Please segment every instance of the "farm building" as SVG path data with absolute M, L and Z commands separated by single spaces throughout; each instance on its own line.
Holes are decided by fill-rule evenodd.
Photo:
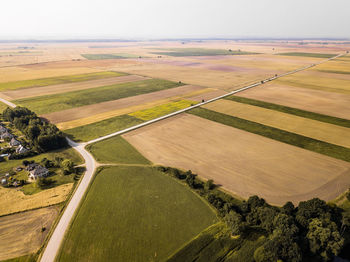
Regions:
M 16 148 L 16 153 L 21 154 L 28 152 L 28 149 L 27 149 L 21 145 L 20 144 L 18 148 Z
M 5 178 L 4 177 L 1 181 L 2 186 L 3 185 L 7 185 L 7 179 Z
M 49 170 L 46 168 L 38 164 L 31 164 L 31 170 L 29 172 L 29 179 L 36 180 L 38 178 L 45 177 L 49 174 Z M 36 166 L 33 166 L 34 165 Z
M 14 138 L 12 138 L 10 142 L 10 144 L 12 147 L 21 145 L 21 143 L 17 140 Z
M 6 139 L 7 138 L 12 139 L 14 136 L 10 133 L 7 131 L 6 132 L 0 135 L 1 140 L 2 139 Z

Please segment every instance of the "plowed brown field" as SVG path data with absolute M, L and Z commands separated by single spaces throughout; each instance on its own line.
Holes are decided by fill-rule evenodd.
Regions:
M 40 248 L 53 222 L 58 214 L 58 207 L 48 207 L 16 214 L 4 217 L 0 217 L 0 244 L 0 261 L 33 253 L 35 253 Z M 41 231 L 42 227 L 47 229 L 43 232 Z
M 148 159 L 157 164 L 192 170 L 204 178 L 213 180 L 227 190 L 233 193 L 246 198 L 256 194 L 264 198 L 271 203 L 281 205 L 290 200 L 295 203 L 315 197 L 319 197 L 326 200 L 333 199 L 350 187 L 350 163 L 342 161 L 250 133 L 214 122 L 191 115 L 183 114 L 131 132 L 123 136 Z

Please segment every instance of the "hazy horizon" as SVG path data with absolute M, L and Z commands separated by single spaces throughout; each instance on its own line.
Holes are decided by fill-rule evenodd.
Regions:
M 262 39 L 288 39 L 292 38 L 305 39 L 316 39 L 332 38 L 350 39 L 350 33 L 346 27 L 350 22 L 350 17 L 347 12 L 350 8 L 350 1 L 344 0 L 325 0 L 321 1 L 311 0 L 306 1 L 296 0 L 291 1 L 265 0 L 241 0 L 235 1 L 225 0 L 217 1 L 181 0 L 177 1 L 157 0 L 144 1 L 134 0 L 119 2 L 108 0 L 97 1 L 97 0 L 54 1 L 36 0 L 32 1 L 15 0 L 2 3 L 3 12 L 0 18 L 0 39 L 139 39 L 219 38 Z

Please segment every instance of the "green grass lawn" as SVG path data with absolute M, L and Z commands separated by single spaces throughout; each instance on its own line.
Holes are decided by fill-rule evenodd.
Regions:
M 234 96 L 230 96 L 223 99 L 225 99 L 230 100 L 241 103 L 257 106 L 285 113 L 296 115 L 302 117 L 311 119 L 340 126 L 346 127 L 350 127 L 350 120 L 335 117 L 321 114 L 303 110 L 295 108 L 285 106 L 271 103 L 257 100 L 249 98 Z
M 14 101 L 14 103 L 24 106 L 35 112 L 39 115 L 76 107 L 82 106 L 129 97 L 134 96 L 181 86 L 182 84 L 160 79 L 150 79 L 148 80 L 118 84 L 107 86 L 77 91 L 69 92 L 61 94 L 49 95 L 31 98 L 21 99 Z
M 222 124 L 223 124 L 246 131 L 279 141 L 285 143 L 296 146 L 332 157 L 350 162 L 350 149 L 311 138 L 286 131 L 268 126 L 258 123 L 232 116 L 224 114 L 203 108 L 196 108 L 187 112 Z
M 59 84 L 70 83 L 94 80 L 125 75 L 125 73 L 113 72 L 108 71 L 104 72 L 100 72 L 84 74 L 55 77 L 45 78 L 30 80 L 25 80 L 12 82 L 0 83 L 0 91 L 6 90 L 10 90 L 23 88 L 38 87 Z
M 81 56 L 89 60 L 93 60 L 108 59 L 119 59 L 132 58 L 136 58 L 140 57 L 138 55 L 123 53 L 119 53 L 115 54 L 81 54 Z
M 150 164 L 150 162 L 145 158 L 130 144 L 124 139 L 120 136 L 116 136 L 93 144 L 88 145 L 87 148 L 93 155 L 98 162 L 105 163 L 111 163 L 132 164 Z
M 132 116 L 126 115 L 121 115 L 104 120 L 70 129 L 64 131 L 65 134 L 69 136 L 73 140 L 79 142 L 85 142 L 99 137 L 107 135 L 114 132 L 142 123 L 143 121 L 139 119 Z
M 280 53 L 276 55 L 289 56 L 297 56 L 306 57 L 323 58 L 330 58 L 336 56 L 336 54 L 330 54 L 316 53 L 312 53 L 296 52 L 288 52 L 284 53 Z
M 168 49 L 158 49 L 164 51 L 151 52 L 154 54 L 172 56 L 176 57 L 193 56 L 206 56 L 227 55 L 241 55 L 256 54 L 256 53 L 234 50 L 231 51 L 223 49 L 216 49 L 196 48 L 172 48 Z
M 66 159 L 70 159 L 77 165 L 83 164 L 83 160 L 79 154 L 72 148 L 65 148 L 67 149 L 62 149 L 45 153 L 32 157 L 30 157 L 18 160 L 10 160 L 5 162 L 1 162 L 0 165 L 0 174 L 9 172 L 11 170 L 15 167 L 16 167 L 22 164 L 23 160 L 35 160 L 35 162 L 39 162 L 44 158 L 50 159 L 51 160 L 55 158 L 56 157 L 60 157 Z
M 217 222 L 217 217 L 210 207 L 189 189 L 172 178 L 161 173 L 151 167 L 131 167 L 107 167 L 98 173 L 80 208 L 63 244 L 58 261 L 163 261 L 174 252 L 210 225 Z

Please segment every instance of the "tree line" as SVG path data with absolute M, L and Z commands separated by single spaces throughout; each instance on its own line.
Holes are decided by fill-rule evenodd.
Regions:
M 279 261 L 290 261 L 294 262 L 305 261 L 330 261 L 342 251 L 349 242 L 350 238 L 350 216 L 340 208 L 334 204 L 330 204 L 317 198 L 301 202 L 295 207 L 292 202 L 287 202 L 284 206 L 280 207 L 269 205 L 264 199 L 257 196 L 252 196 L 246 201 L 241 201 L 222 191 L 210 180 L 204 182 L 200 180 L 190 171 L 185 172 L 181 170 L 169 167 L 157 167 L 161 171 L 167 173 L 176 178 L 182 180 L 203 197 L 218 211 L 219 215 L 226 224 L 232 236 L 239 236 L 244 238 L 252 230 L 259 229 L 266 238 L 265 243 L 254 251 L 254 261 L 258 262 Z
M 62 132 L 54 125 L 50 123 L 44 121 L 35 114 L 35 113 L 24 107 L 19 107 L 11 108 L 7 107 L 3 112 L 2 116 L 4 120 L 12 123 L 16 128 L 22 132 L 29 141 L 30 147 L 35 151 L 40 153 L 62 148 L 67 146 L 67 142 Z

